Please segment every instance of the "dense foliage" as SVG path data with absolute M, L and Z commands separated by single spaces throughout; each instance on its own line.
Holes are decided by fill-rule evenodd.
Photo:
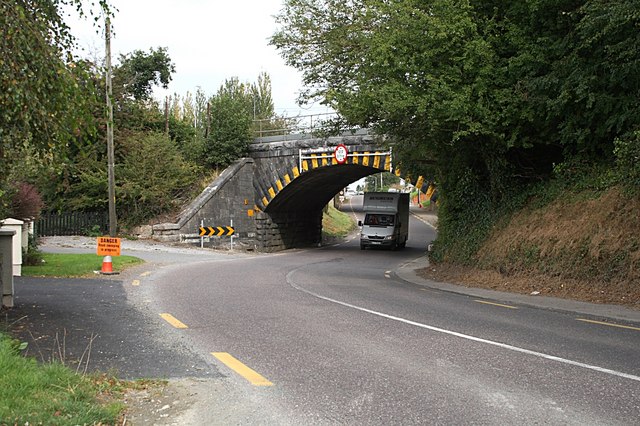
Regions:
M 436 258 L 468 262 L 501 211 L 522 201 L 529 186 L 552 177 L 561 164 L 592 166 L 599 163 L 623 165 L 632 174 L 637 168 L 638 137 L 632 133 L 640 128 L 640 14 L 636 0 L 526 0 L 515 2 L 476 0 L 409 0 L 401 2 L 378 0 L 288 0 L 277 19 L 281 27 L 271 39 L 288 63 L 302 71 L 307 90 L 301 100 L 319 99 L 340 112 L 352 124 L 372 126 L 394 140 L 394 152 L 405 171 L 435 179 L 441 189 L 441 206 Z
M 387 172 L 382 173 L 375 174 L 366 177 L 365 182 L 365 187 L 366 191 L 388 191 L 391 186 L 400 183 L 400 178 L 394 174 Z
M 84 68 L 76 66 L 70 52 L 74 41 L 58 10 L 62 4 L 74 4 L 82 11 L 80 0 L 1 0 L 0 6 L 0 217 L 9 206 L 7 193 L 17 192 L 9 183 L 21 177 L 13 175 L 21 169 L 16 166 L 23 157 L 27 156 L 37 163 L 49 162 L 64 154 L 66 147 L 74 142 L 81 127 L 89 131 L 94 130 L 93 119 L 90 110 L 91 95 L 83 84 L 86 76 Z

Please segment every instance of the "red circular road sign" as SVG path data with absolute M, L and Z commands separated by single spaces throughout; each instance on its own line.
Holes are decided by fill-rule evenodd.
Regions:
M 338 164 L 343 164 L 347 161 L 348 153 L 347 147 L 343 144 L 340 144 L 335 148 L 334 153 L 334 157 L 336 160 Z

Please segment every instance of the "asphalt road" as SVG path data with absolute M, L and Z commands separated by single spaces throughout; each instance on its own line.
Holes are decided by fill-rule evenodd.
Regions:
M 640 324 L 498 300 L 458 294 L 406 281 L 397 273 L 404 264 L 423 255 L 427 242 L 435 236 L 433 229 L 412 218 L 408 248 L 398 251 L 360 250 L 357 239 L 335 246 L 265 255 L 187 255 L 183 261 L 152 270 L 138 270 L 124 278 L 77 283 L 77 287 L 54 283 L 67 296 L 39 294 L 47 284 L 21 282 L 17 287 L 17 304 L 28 305 L 36 298 L 31 316 L 46 311 L 54 323 L 65 317 L 70 329 L 79 325 L 83 334 L 97 333 L 102 337 L 93 341 L 94 348 L 113 348 L 97 365 L 117 367 L 126 376 L 184 377 L 192 374 L 216 379 L 233 391 L 225 397 L 211 398 L 192 424 L 637 424 L 640 414 Z M 234 417 L 232 410 L 242 406 L 251 408 Z M 85 316 L 96 320 L 91 324 L 84 321 Z M 80 313 L 67 313 L 70 306 Z

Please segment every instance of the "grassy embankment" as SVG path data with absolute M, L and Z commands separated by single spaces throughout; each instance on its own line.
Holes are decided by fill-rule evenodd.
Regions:
M 540 186 L 537 191 L 532 191 L 520 206 L 496 219 L 483 241 L 464 265 L 446 262 L 435 264 L 421 272 L 426 276 L 435 280 L 462 283 L 466 285 L 528 294 L 532 293 L 594 302 L 622 304 L 640 309 L 640 214 L 640 196 L 637 192 L 625 190 L 621 185 L 610 185 L 602 174 L 587 173 L 574 181 L 557 179 Z
M 357 226 L 353 218 L 353 217 L 336 209 L 333 205 L 329 205 L 328 212 L 323 213 L 323 237 L 334 238 L 340 238 L 345 237 Z

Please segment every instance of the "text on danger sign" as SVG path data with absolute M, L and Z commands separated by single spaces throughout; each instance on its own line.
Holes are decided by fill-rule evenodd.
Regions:
M 97 237 L 97 255 L 102 256 L 120 256 L 121 247 L 120 238 L 108 237 Z

